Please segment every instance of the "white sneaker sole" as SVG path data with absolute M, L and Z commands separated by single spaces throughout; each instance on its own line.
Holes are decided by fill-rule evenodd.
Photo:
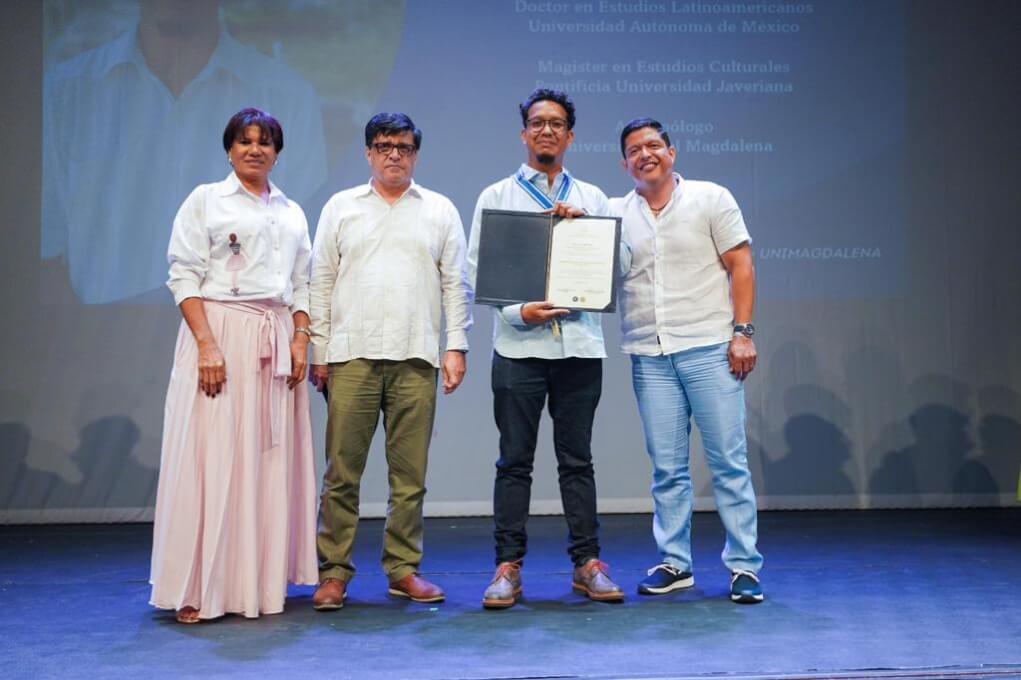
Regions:
M 667 586 L 659 587 L 653 587 L 639 586 L 637 591 L 641 594 L 664 594 L 678 590 L 686 589 L 694 586 L 694 578 L 692 576 L 687 578 L 675 581 Z

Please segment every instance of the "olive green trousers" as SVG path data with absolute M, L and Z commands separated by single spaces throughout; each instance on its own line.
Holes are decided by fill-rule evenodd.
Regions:
M 435 414 L 437 369 L 424 360 L 412 359 L 403 361 L 356 359 L 329 365 L 326 445 L 327 465 L 321 492 L 317 540 L 320 580 L 333 576 L 348 583 L 355 573 L 352 552 L 359 516 L 360 482 L 381 412 L 383 416 L 386 457 L 390 490 L 381 557 L 384 570 L 392 583 L 418 570 L 422 555 L 423 531 L 423 505 L 428 451 Z

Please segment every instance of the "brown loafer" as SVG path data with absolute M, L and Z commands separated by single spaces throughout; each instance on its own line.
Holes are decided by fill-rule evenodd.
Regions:
M 624 598 L 624 594 L 620 587 L 610 579 L 607 564 L 596 558 L 592 558 L 574 570 L 572 586 L 574 590 L 595 601 L 614 602 L 621 602 Z
M 198 609 L 190 606 L 185 606 L 178 610 L 177 611 L 175 617 L 176 621 L 183 624 L 195 624 L 200 622 L 200 613 Z
M 440 602 L 445 599 L 445 594 L 441 588 L 425 579 L 418 574 L 413 572 L 400 579 L 389 584 L 388 594 L 395 596 L 409 599 L 413 601 L 427 603 Z
M 314 609 L 320 611 L 325 611 L 336 610 L 342 608 L 346 597 L 346 583 L 339 578 L 329 577 L 321 581 L 314 594 L 312 600 Z
M 491 609 L 499 609 L 511 607 L 523 593 L 520 571 L 522 565 L 521 560 L 500 563 L 489 586 L 485 590 L 482 602 L 484 608 Z

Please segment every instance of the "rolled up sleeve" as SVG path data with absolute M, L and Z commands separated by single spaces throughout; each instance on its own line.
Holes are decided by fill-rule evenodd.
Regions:
M 179 304 L 184 300 L 191 297 L 201 297 L 201 287 L 208 270 L 210 247 L 209 237 L 204 225 L 204 187 L 199 187 L 194 190 L 183 203 L 175 218 L 168 248 L 169 277 L 167 284 L 174 296 L 175 304 Z
M 745 225 L 742 213 L 735 199 L 729 190 L 720 187 L 716 202 L 713 207 L 710 225 L 712 237 L 718 254 L 722 254 L 746 242 L 751 243 L 751 238 Z

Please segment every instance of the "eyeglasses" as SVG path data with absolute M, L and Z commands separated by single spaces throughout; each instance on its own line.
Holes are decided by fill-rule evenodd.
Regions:
M 557 118 L 551 119 L 544 119 L 534 118 L 526 121 L 526 127 L 532 134 L 538 134 L 542 132 L 547 125 L 553 133 L 558 135 L 562 133 L 567 129 L 568 125 L 566 120 Z
M 396 144 L 388 142 L 376 142 L 371 145 L 374 150 L 379 154 L 384 156 L 388 156 L 396 149 L 400 158 L 406 157 L 416 152 L 414 145 L 410 144 Z

